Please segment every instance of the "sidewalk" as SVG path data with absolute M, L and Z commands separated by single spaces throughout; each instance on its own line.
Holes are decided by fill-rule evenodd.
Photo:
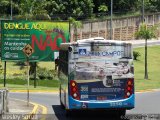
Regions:
M 29 103 L 29 107 L 27 104 L 27 102 L 19 100 L 11 99 L 10 97 L 9 102 L 9 114 L 27 114 L 31 113 L 34 107 L 35 106 Z
M 29 103 L 29 107 L 27 104 L 27 102 L 21 100 L 17 100 L 15 99 L 9 98 L 9 103 L 8 105 L 9 111 L 1 115 L 0 116 L 0 120 L 12 120 L 10 119 L 15 120 L 25 120 L 23 119 L 29 120 L 32 116 L 31 117 L 34 107 L 35 106 Z

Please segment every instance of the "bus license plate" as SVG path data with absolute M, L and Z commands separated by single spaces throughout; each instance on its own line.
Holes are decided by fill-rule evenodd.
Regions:
M 99 96 L 98 95 L 97 100 L 106 100 L 107 99 L 106 96 Z

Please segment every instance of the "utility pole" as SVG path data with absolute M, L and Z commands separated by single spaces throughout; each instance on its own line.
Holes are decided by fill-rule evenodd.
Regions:
M 144 11 L 144 0 L 142 0 L 142 23 L 145 22 Z
M 10 19 L 12 20 L 12 12 L 13 14 L 12 7 L 12 0 L 11 1 L 11 10 L 10 11 L 11 15 Z
M 112 24 L 113 18 L 113 0 L 111 0 L 111 5 L 110 18 L 110 40 L 112 40 L 112 36 L 113 32 L 112 33 L 113 28 Z

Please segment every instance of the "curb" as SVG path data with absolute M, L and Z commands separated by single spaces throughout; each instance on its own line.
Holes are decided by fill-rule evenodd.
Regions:
M 34 93 L 58 93 L 58 90 L 29 90 L 29 92 Z M 24 93 L 22 92 L 27 92 L 27 90 L 10 90 L 10 92 L 21 92 Z
M 147 90 L 139 90 L 135 92 L 138 93 L 142 93 L 149 92 L 153 92 L 157 90 L 153 89 L 149 89 Z
M 34 107 L 33 107 L 33 110 L 30 113 L 28 113 L 28 115 L 27 115 L 23 118 L 23 120 L 31 120 L 34 117 L 34 115 L 36 115 L 36 113 L 38 109 L 38 107 L 41 107 L 42 108 L 42 115 L 44 115 L 47 114 L 47 107 L 44 106 L 36 103 L 33 103 L 33 102 L 29 102 L 29 104 L 32 104 Z M 15 99 L 15 100 L 22 101 L 22 102 L 26 102 L 27 103 L 27 101 L 24 100 L 21 100 L 21 99 Z M 45 116 L 43 116 L 43 118 L 41 120 L 45 120 Z M 13 98 L 14 99 L 14 98 Z

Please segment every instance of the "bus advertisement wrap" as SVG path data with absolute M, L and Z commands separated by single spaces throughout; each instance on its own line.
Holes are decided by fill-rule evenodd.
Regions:
M 56 60 L 55 54 L 56 56 L 58 50 L 61 43 L 69 42 L 70 35 L 69 30 L 69 23 L 67 22 L 59 22 L 39 21 L 15 21 L 3 20 L 1 24 L 2 32 L 2 56 L 1 56 L 3 61 L 25 61 L 26 57 L 23 51 L 23 48 L 28 44 L 30 44 L 34 51 L 32 55 L 30 56 L 29 57 L 29 61 L 33 62 L 40 61 L 54 61 L 55 58 Z
M 107 46 L 108 45 L 100 46 L 96 45 L 92 46 L 84 46 L 82 45 L 78 47 L 78 54 L 76 57 L 78 56 L 78 59 L 77 59 L 75 64 L 71 64 L 74 62 L 70 62 L 70 72 L 74 74 L 74 79 L 77 83 L 78 88 L 80 88 L 80 99 L 83 100 L 111 100 L 115 99 L 119 100 L 124 98 L 125 94 L 125 89 L 126 81 L 130 78 L 134 78 L 134 75 L 132 70 L 133 64 L 132 56 L 131 52 L 127 52 L 131 49 L 126 50 L 128 46 L 117 45 L 113 45 Z M 71 54 L 70 56 L 74 61 L 75 57 L 75 54 L 72 56 Z

